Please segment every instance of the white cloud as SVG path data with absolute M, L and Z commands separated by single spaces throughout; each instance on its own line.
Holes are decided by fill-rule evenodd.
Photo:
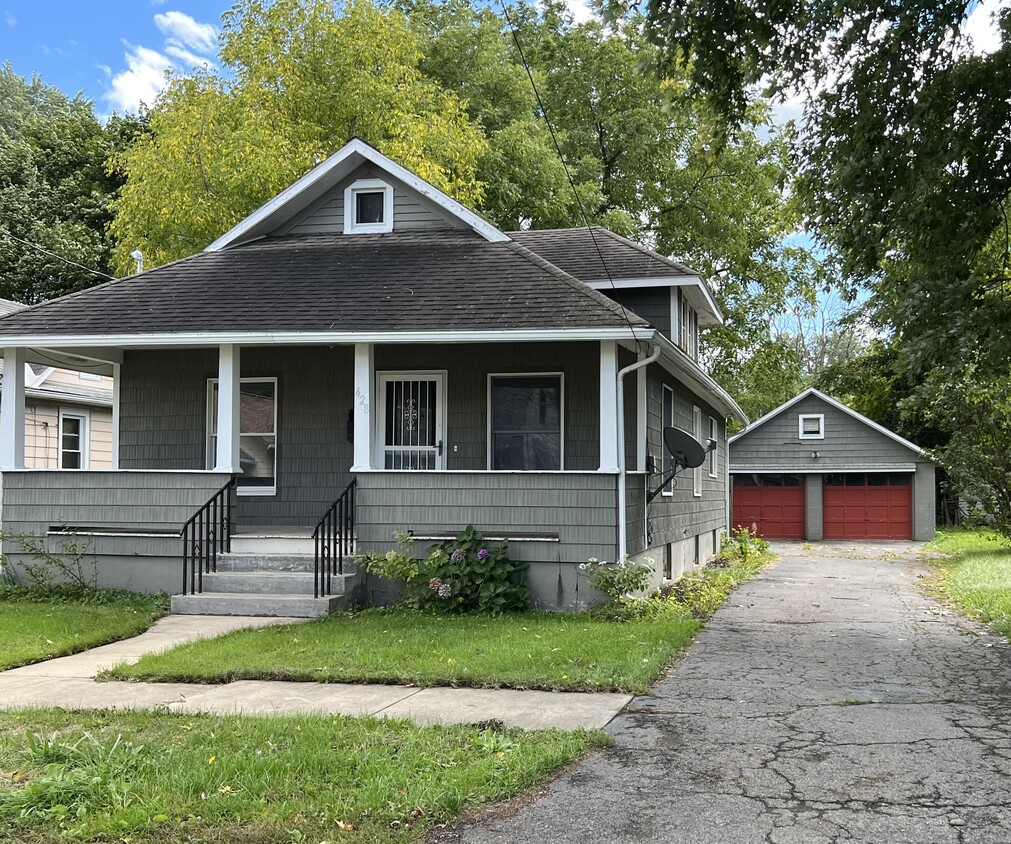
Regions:
M 964 26 L 965 33 L 971 38 L 973 46 L 973 53 L 980 55 L 986 55 L 994 52 L 1001 47 L 1001 33 L 996 19 L 999 12 L 1011 6 L 1011 0 L 997 0 L 997 2 L 980 2 L 973 9 L 969 15 Z
M 174 41 L 180 45 L 202 54 L 212 54 L 216 51 L 217 37 L 216 28 L 211 24 L 201 23 L 190 16 L 178 11 L 170 11 L 154 15 L 154 21 L 159 30 L 168 37 L 170 43 Z
M 593 19 L 597 16 L 589 0 L 566 0 L 566 7 L 573 20 L 574 23 L 579 24 L 584 23 Z
M 214 60 L 217 46 L 217 30 L 213 25 L 200 22 L 181 12 L 170 11 L 154 15 L 154 23 L 165 38 L 163 45 L 157 49 L 130 43 L 124 39 L 126 69 L 114 74 L 107 67 L 99 66 L 110 80 L 102 99 L 119 112 L 136 111 L 141 103 L 151 106 L 165 87 L 168 71 L 183 73 L 197 66 L 216 67 Z
M 13 14 L 6 9 L 4 12 L 4 17 L 5 21 L 8 26 L 12 27 L 16 25 L 17 21 Z

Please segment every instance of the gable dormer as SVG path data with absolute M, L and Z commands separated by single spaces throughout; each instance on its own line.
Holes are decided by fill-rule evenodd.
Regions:
M 284 191 L 255 211 L 207 247 L 205 251 L 214 252 L 264 237 L 298 234 L 370 234 L 428 229 L 470 229 L 491 242 L 508 241 L 508 237 L 478 215 L 360 139 L 355 138 Z

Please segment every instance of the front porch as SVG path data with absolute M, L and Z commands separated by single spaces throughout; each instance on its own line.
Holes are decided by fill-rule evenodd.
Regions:
M 575 610 L 589 598 L 575 566 L 589 558 L 614 559 L 618 538 L 617 369 L 635 357 L 612 340 L 577 342 L 429 344 L 363 343 L 359 344 L 119 350 L 101 365 L 116 369 L 115 470 L 37 473 L 17 465 L 17 428 L 6 411 L 24 400 L 17 384 L 6 384 L 0 423 L 0 452 L 5 458 L 2 519 L 8 531 L 58 538 L 61 525 L 73 528 L 95 557 L 101 585 L 178 594 L 183 585 L 182 525 L 233 476 L 239 483 L 226 530 L 234 538 L 257 537 L 259 549 L 223 552 L 263 558 L 256 568 L 228 572 L 257 576 L 257 591 L 282 588 L 311 597 L 315 578 L 272 577 L 272 566 L 283 565 L 265 543 L 270 536 L 291 538 L 290 554 L 311 572 L 317 556 L 312 530 L 353 478 L 358 485 L 347 554 L 392 548 L 394 531 L 413 531 L 420 550 L 472 523 L 491 540 L 510 542 L 511 556 L 530 564 L 530 584 L 539 606 Z M 645 423 L 636 425 L 641 403 L 632 377 L 625 401 L 627 462 L 634 468 L 645 461 Z M 246 587 L 253 578 L 222 577 L 220 569 L 198 585 L 203 592 L 232 581 Z M 381 584 L 369 583 L 368 600 L 381 602 L 389 597 Z M 23 356 L 25 349 L 7 349 L 9 358 Z

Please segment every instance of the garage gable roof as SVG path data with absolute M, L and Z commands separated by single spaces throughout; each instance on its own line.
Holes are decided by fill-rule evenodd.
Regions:
M 737 434 L 729 438 L 728 445 L 746 436 L 767 422 L 777 417 L 809 396 L 814 396 L 869 427 L 919 455 L 924 453 L 922 448 L 870 419 L 842 403 L 814 388 L 809 388 L 757 420 Z

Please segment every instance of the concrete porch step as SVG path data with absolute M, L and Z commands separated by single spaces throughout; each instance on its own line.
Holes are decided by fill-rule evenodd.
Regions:
M 284 534 L 272 533 L 244 533 L 234 534 L 231 538 L 231 552 L 236 553 L 246 553 L 270 555 L 314 555 L 314 541 L 310 531 L 305 533 Z
M 219 554 L 217 558 L 217 572 L 267 572 L 312 573 L 315 569 L 315 559 L 313 554 L 292 554 L 238 553 L 236 551 Z M 357 569 L 352 557 L 346 556 L 344 562 L 344 570 L 346 574 L 354 573 Z
M 312 594 L 314 585 L 314 573 L 310 571 L 220 571 L 203 575 L 203 592 L 230 593 L 260 593 L 284 595 L 291 594 L 306 596 Z M 331 575 L 332 592 L 345 594 L 345 587 L 355 577 L 355 573 L 346 570 L 345 575 Z
M 171 601 L 171 613 L 176 614 L 259 616 L 310 618 L 324 616 L 343 607 L 348 599 L 346 595 L 338 595 L 321 598 L 303 595 L 282 594 L 205 592 L 192 595 L 173 595 Z

